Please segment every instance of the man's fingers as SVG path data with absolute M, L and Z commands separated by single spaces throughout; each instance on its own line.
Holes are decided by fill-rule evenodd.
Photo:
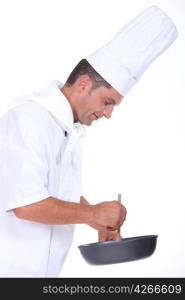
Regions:
M 99 240 L 100 242 L 105 241 L 109 241 L 113 240 L 117 241 L 121 241 L 122 238 L 118 231 L 100 231 L 98 232 L 99 238 Z

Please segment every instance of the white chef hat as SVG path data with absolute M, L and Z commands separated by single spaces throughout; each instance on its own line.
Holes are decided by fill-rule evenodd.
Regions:
M 177 38 L 178 34 L 176 27 L 170 18 L 156 6 L 151 6 L 136 17 L 120 30 L 111 41 L 90 55 L 86 58 L 92 67 L 113 87 L 123 96 L 127 94 L 127 93 L 138 80 L 142 74 L 153 61 L 172 44 L 173 41 Z

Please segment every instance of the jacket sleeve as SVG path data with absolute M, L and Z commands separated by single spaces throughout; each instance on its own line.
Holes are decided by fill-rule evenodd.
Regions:
M 1 120 L 0 127 L 0 182 L 1 198 L 0 202 L 3 202 L 1 208 L 2 206 L 6 212 L 15 208 L 31 204 L 42 200 L 50 196 L 48 189 L 49 156 L 49 147 L 46 129 L 43 125 L 41 121 L 35 119 L 28 116 L 22 116 L 19 118 L 13 118 L 11 115 Z

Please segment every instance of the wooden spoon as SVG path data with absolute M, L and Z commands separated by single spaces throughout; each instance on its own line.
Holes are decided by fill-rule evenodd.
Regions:
M 118 194 L 118 200 L 121 204 L 121 194 Z M 120 231 L 121 225 L 118 230 L 118 232 L 121 236 Z

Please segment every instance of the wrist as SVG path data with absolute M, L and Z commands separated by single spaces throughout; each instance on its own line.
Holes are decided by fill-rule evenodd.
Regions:
M 94 217 L 93 205 L 87 204 L 89 205 L 85 204 L 80 204 L 81 209 L 82 213 L 82 219 L 83 217 L 82 223 L 89 225 L 89 224 L 93 223 Z

